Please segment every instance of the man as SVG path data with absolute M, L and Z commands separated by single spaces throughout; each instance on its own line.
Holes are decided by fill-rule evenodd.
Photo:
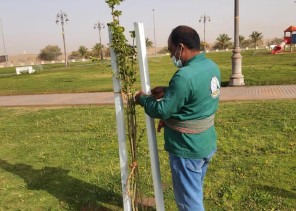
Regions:
M 157 87 L 152 90 L 152 96 L 149 96 L 140 91 L 135 97 L 136 102 L 143 106 L 147 114 L 153 118 L 159 118 L 160 122 L 158 126 L 158 130 L 164 127 L 165 150 L 169 153 L 170 165 L 172 177 L 175 199 L 179 209 L 183 211 L 200 211 L 204 210 L 203 201 L 203 183 L 209 162 L 216 150 L 216 134 L 214 124 L 214 115 L 218 107 L 220 88 L 220 73 L 219 69 L 215 63 L 205 57 L 205 53 L 200 51 L 200 41 L 199 36 L 195 30 L 187 26 L 179 26 L 172 30 L 168 40 L 168 49 L 175 65 L 179 68 L 170 81 L 168 87 Z

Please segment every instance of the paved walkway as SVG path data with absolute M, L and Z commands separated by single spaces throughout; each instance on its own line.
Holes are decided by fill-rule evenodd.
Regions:
M 112 92 L 96 92 L 94 93 L 81 93 L 59 94 L 44 94 L 28 95 L 6 96 L 0 96 L 0 107 L 19 106 L 60 106 L 83 105 L 105 105 L 114 103 L 113 94 Z M 248 86 L 240 87 L 223 87 L 221 90 L 221 94 L 220 101 L 231 101 L 254 100 L 259 100 L 282 99 L 296 99 L 296 85 L 281 85 L 277 86 L 256 86 L 246 87 Z

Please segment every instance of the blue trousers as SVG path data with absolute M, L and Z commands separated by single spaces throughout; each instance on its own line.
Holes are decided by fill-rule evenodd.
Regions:
M 209 163 L 216 150 L 215 148 L 206 158 L 200 159 L 191 159 L 178 157 L 171 154 L 169 155 L 170 163 L 175 200 L 180 211 L 204 211 L 203 198 L 203 184 L 204 178 L 206 174 Z

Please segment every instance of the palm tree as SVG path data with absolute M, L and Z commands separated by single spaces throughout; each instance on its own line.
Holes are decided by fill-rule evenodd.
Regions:
M 100 54 L 102 49 L 104 48 L 104 45 L 99 44 L 101 43 L 96 43 L 92 48 L 92 52 L 93 56 L 99 57 Z
M 153 43 L 150 39 L 149 41 L 149 38 L 147 38 L 145 39 L 146 45 L 147 48 L 152 47 Z
M 241 35 L 239 35 L 239 43 L 240 47 L 242 47 L 242 43 L 245 41 L 245 37 Z
M 215 44 L 215 48 L 221 49 L 225 50 L 224 49 L 228 48 L 233 44 L 229 41 L 233 38 L 231 38 L 226 34 L 220 34 L 216 39 L 217 42 Z
M 80 57 L 85 58 L 86 57 L 88 53 L 88 49 L 84 46 L 81 45 L 78 50 L 78 53 L 82 56 Z
M 239 36 L 239 41 L 240 47 L 244 48 L 249 46 L 250 42 L 250 40 L 248 39 L 246 40 L 244 36 L 240 35 Z
M 263 39 L 263 35 L 262 33 L 257 31 L 253 31 L 249 36 L 251 40 L 255 45 L 255 49 L 257 47 L 257 43 L 262 41 Z

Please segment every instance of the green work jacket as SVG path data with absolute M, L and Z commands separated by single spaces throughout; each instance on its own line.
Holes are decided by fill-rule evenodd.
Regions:
M 157 100 L 151 96 L 142 95 L 140 98 L 140 104 L 144 107 L 145 111 L 150 117 L 165 120 L 171 118 L 183 121 L 185 120 L 204 119 L 212 115 L 217 111 L 220 93 L 221 79 L 219 68 L 216 64 L 205 56 L 205 53 L 200 53 L 189 60 L 174 74 L 169 83 L 169 85 L 165 90 L 164 98 Z M 201 159 L 207 156 L 210 152 L 216 148 L 217 137 L 214 125 L 207 130 L 197 134 L 182 133 L 172 129 L 168 126 L 164 126 L 165 150 L 177 156 L 185 158 Z

